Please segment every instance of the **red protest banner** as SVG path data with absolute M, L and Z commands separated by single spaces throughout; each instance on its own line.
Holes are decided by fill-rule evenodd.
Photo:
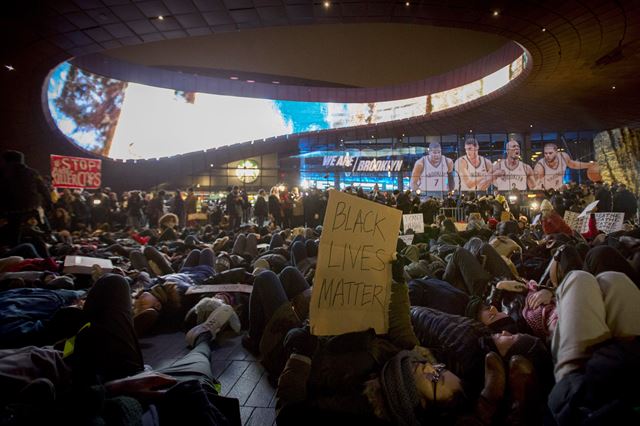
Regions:
M 101 187 L 101 160 L 67 156 L 55 155 L 51 155 L 51 169 L 52 183 L 55 188 L 74 188 L 95 189 Z

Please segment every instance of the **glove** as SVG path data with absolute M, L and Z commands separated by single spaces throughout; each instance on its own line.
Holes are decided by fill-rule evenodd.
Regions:
M 405 256 L 399 253 L 396 253 L 396 259 L 392 263 L 392 279 L 397 282 L 401 283 L 405 282 L 404 267 L 412 262 Z
M 309 329 L 305 327 L 306 328 L 294 328 L 289 331 L 285 337 L 283 345 L 286 351 L 290 353 L 295 353 L 309 357 L 311 357 L 314 353 L 318 344 L 317 337 L 310 334 Z

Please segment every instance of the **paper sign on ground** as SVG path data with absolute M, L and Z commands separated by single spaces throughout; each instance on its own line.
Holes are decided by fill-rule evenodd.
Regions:
M 410 235 L 400 235 L 399 237 L 406 245 L 410 245 L 412 242 L 414 238 L 414 235 L 412 234 L 408 234 Z
M 406 214 L 402 216 L 403 227 L 403 231 L 406 235 L 407 230 L 411 229 L 416 233 L 424 233 L 424 221 L 422 212 L 417 214 Z
M 398 210 L 367 200 L 333 190 L 330 190 L 320 243 L 310 308 L 310 318 L 311 332 L 316 335 L 335 335 L 374 328 L 376 332 L 382 334 L 388 332 L 388 310 L 391 288 L 391 260 L 395 251 L 402 213 Z
M 113 265 L 110 259 L 106 259 L 81 256 L 73 256 L 69 255 L 65 257 L 63 269 L 64 273 L 85 274 L 91 274 L 93 266 L 96 265 L 100 267 L 104 273 L 111 272 L 113 269 Z
M 596 200 L 586 206 L 584 210 L 580 213 L 579 217 L 585 217 L 592 211 L 593 211 L 599 202 L 599 200 Z
M 190 287 L 186 292 L 187 295 L 194 294 L 212 293 L 227 292 L 237 292 L 250 294 L 254 286 L 246 284 L 214 284 L 212 285 L 201 285 Z

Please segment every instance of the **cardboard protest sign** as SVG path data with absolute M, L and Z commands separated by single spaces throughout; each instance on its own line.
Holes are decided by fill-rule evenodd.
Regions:
M 403 228 L 403 232 L 406 233 L 410 229 L 414 231 L 414 233 L 424 233 L 424 222 L 422 212 L 417 214 L 405 214 L 402 216 Z
M 310 307 L 310 318 L 311 332 L 315 335 L 335 335 L 374 328 L 377 333 L 386 333 L 388 329 L 388 309 L 391 287 L 391 262 L 396 246 L 402 211 L 334 190 L 330 190 L 320 243 Z
M 50 155 L 51 166 L 52 186 L 56 188 L 91 189 L 98 189 L 101 185 L 101 159 L 95 159 L 57 155 Z

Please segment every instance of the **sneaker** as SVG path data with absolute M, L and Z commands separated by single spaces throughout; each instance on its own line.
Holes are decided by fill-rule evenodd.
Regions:
M 189 346 L 193 347 L 198 337 L 205 332 L 211 332 L 211 340 L 215 339 L 217 334 L 229 320 L 233 313 L 233 308 L 227 305 L 222 305 L 211 313 L 207 319 L 202 323 L 197 325 L 189 330 L 186 335 L 186 340 Z

